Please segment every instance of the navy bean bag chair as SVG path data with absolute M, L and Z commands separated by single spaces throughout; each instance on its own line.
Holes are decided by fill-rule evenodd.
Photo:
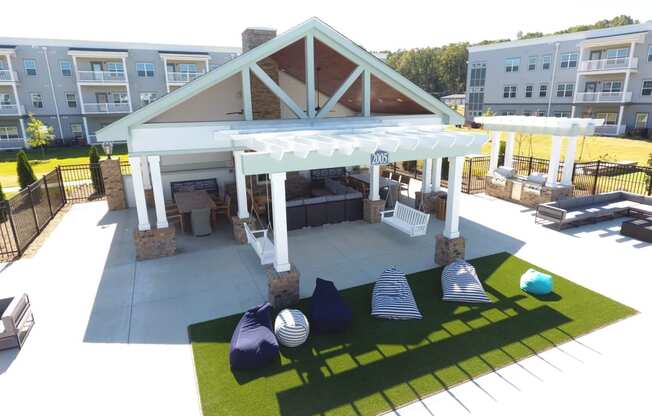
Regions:
M 317 278 L 314 292 L 311 299 L 309 315 L 311 328 L 317 332 L 339 332 L 348 328 L 352 321 L 352 311 L 344 302 L 340 294 L 332 281 Z
M 236 327 L 231 340 L 230 353 L 230 365 L 232 370 L 249 369 L 259 368 L 277 359 L 279 352 L 278 343 L 273 332 L 270 314 L 271 306 L 268 302 L 248 310 L 243 316 Z

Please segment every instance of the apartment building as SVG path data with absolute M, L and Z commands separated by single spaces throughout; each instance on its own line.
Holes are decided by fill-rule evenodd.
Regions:
M 0 149 L 20 148 L 25 146 L 27 114 L 32 113 L 53 128 L 57 141 L 95 142 L 95 131 L 181 86 L 232 59 L 240 53 L 240 48 L 145 44 L 114 42 L 100 42 L 13 38 L 0 38 Z
M 606 125 L 600 128 L 600 134 L 611 135 L 622 135 L 634 129 L 652 128 L 650 117 L 652 110 L 652 20 L 647 23 L 486 45 L 469 47 L 466 100 L 465 114 L 468 121 L 490 108 L 496 115 L 533 115 L 567 117 L 589 117 L 606 119 Z

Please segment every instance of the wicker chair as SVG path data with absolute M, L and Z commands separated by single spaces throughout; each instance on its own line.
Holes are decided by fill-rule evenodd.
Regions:
M 182 232 L 184 230 L 184 224 L 183 215 L 178 209 L 177 204 L 173 204 L 166 207 L 166 217 L 169 223 L 172 223 L 176 225 L 178 224 Z

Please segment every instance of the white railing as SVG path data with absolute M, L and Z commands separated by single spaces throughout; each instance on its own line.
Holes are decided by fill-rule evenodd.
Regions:
M 628 56 L 623 58 L 612 58 L 596 60 L 587 60 L 580 63 L 579 71 L 582 72 L 604 71 L 636 69 L 638 64 L 638 58 L 634 57 L 630 59 Z
M 581 93 L 577 93 L 575 97 L 575 102 L 590 103 L 614 103 L 627 102 L 631 101 L 632 96 L 632 92 L 585 92 Z
M 0 104 L 0 115 L 18 115 L 25 111 L 20 112 L 19 110 L 24 110 L 24 109 L 21 105 L 20 109 L 16 104 Z
M 126 82 L 126 77 L 124 71 L 77 71 L 77 78 L 79 82 L 90 82 L 107 83 Z
M 84 103 L 84 113 L 122 113 L 129 112 L 130 108 L 129 103 Z
M 15 71 L 5 70 L 0 70 L 0 81 L 7 81 L 14 82 L 18 81 L 18 77 L 16 72 Z
M 199 71 L 197 72 L 167 72 L 167 78 L 169 83 L 186 83 L 195 79 L 203 75 L 204 72 Z
M 599 126 L 595 128 L 595 134 L 597 135 L 601 135 L 614 136 L 622 134 L 624 130 L 625 126 L 613 125 L 602 125 L 604 126 Z
M 25 139 L 23 138 L 11 137 L 0 136 L 0 149 L 20 149 L 25 147 Z

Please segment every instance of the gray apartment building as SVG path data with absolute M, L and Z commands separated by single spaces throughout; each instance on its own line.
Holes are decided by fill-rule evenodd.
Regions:
M 598 133 L 606 135 L 622 135 L 634 129 L 652 128 L 650 117 L 652 110 L 652 21 L 640 24 L 478 46 L 469 47 L 465 116 L 468 121 L 490 108 L 496 115 L 528 115 L 602 118 L 607 120 Z
M 13 38 L 0 38 L 0 149 L 20 148 L 25 146 L 27 114 L 32 113 L 54 129 L 56 139 L 65 141 L 94 142 L 95 131 L 230 60 L 240 53 L 240 48 L 126 43 Z

